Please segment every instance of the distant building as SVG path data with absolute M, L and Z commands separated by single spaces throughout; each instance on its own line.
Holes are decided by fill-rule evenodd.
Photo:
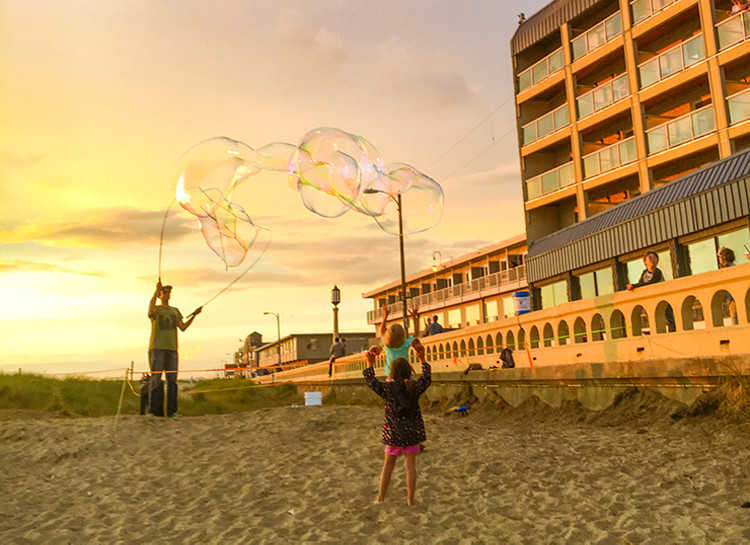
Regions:
M 262 367 L 273 366 L 279 362 L 279 351 L 282 365 L 294 364 L 303 365 L 327 360 L 332 342 L 331 333 L 324 333 L 306 334 L 292 334 L 282 338 L 280 342 L 272 342 L 255 349 L 254 356 L 250 359 L 257 365 Z M 371 332 L 340 333 L 345 342 L 347 354 L 360 352 L 368 349 L 373 336 Z
M 525 235 L 521 235 L 484 247 L 470 253 L 442 262 L 436 261 L 432 269 L 425 269 L 406 278 L 408 307 L 417 306 L 422 320 L 437 314 L 439 323 L 445 327 L 454 329 L 491 322 L 514 314 L 511 292 L 526 288 L 525 259 L 527 248 Z M 382 307 L 387 306 L 389 311 L 389 323 L 402 322 L 401 283 L 397 280 L 364 293 L 363 297 L 373 299 L 373 310 L 367 313 L 368 324 L 377 325 L 382 321 Z M 419 328 L 424 331 L 424 321 Z

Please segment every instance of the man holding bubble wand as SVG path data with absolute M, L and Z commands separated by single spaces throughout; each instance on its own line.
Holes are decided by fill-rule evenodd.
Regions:
M 173 287 L 169 285 L 163 285 L 159 279 L 154 293 L 149 303 L 148 316 L 151 322 L 151 334 L 149 344 L 149 363 L 151 371 L 151 376 L 149 388 L 149 411 L 156 416 L 164 416 L 164 388 L 161 374 L 166 372 L 167 392 L 167 417 L 177 417 L 177 386 L 178 352 L 177 327 L 183 332 L 192 324 L 196 316 L 203 310 L 200 306 L 185 320 L 178 309 L 169 305 L 171 294 Z M 161 304 L 156 304 L 157 297 L 161 300 Z

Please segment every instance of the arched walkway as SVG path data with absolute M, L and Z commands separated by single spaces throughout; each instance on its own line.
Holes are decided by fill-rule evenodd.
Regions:
M 543 347 L 549 347 L 553 346 L 554 342 L 554 333 L 551 323 L 546 323 L 543 329 Z
M 578 317 L 574 323 L 574 343 L 586 343 L 588 339 L 587 340 L 586 324 L 582 317 Z
M 615 309 L 612 313 L 610 320 L 610 329 L 613 339 L 623 338 L 627 337 L 627 328 L 624 314 L 619 310 Z

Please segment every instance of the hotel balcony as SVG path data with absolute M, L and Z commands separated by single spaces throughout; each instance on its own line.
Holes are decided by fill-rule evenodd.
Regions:
M 729 96 L 727 99 L 729 114 L 729 123 L 732 125 L 750 119 L 750 88 Z
M 578 120 L 587 117 L 629 96 L 630 96 L 629 83 L 627 74 L 622 74 L 602 85 L 597 87 L 581 95 L 576 99 Z
M 746 40 L 750 39 L 750 11 L 743 11 L 727 18 L 716 25 L 718 37 L 718 44 L 719 50 L 723 50 Z
M 706 57 L 703 36 L 700 34 L 674 46 L 651 59 L 641 63 L 638 67 L 640 82 L 640 88 L 643 89 L 660 81 L 672 75 L 680 72 L 704 59 Z
M 564 66 L 564 59 L 562 47 L 560 47 L 517 75 L 519 93 L 522 92 L 545 79 L 551 75 L 561 70 Z
M 635 138 L 631 137 L 584 156 L 583 158 L 584 168 L 584 178 L 586 179 L 620 167 L 637 160 L 637 154 Z
M 631 2 L 631 10 L 633 25 L 635 25 L 651 17 L 677 1 L 678 0 L 635 0 Z
M 529 201 L 571 185 L 575 183 L 575 173 L 573 160 L 559 166 L 531 178 L 526 181 L 526 200 Z
M 463 283 L 406 299 L 409 307 L 415 306 L 422 312 L 428 312 L 454 305 L 515 290 L 526 287 L 526 279 L 525 264 L 507 270 L 494 273 Z M 399 301 L 387 305 L 389 313 L 389 318 L 403 318 L 403 303 Z M 368 324 L 378 324 L 382 320 L 383 308 L 367 312 Z
M 715 131 L 715 116 L 713 103 L 664 123 L 647 131 L 648 153 L 652 155 L 688 142 Z
M 618 11 L 571 41 L 572 55 L 574 61 L 579 59 L 598 48 L 611 41 L 622 33 L 622 20 L 621 13 Z
M 522 127 L 522 145 L 527 145 L 552 133 L 570 124 L 569 111 L 567 104 L 565 104 L 527 124 Z

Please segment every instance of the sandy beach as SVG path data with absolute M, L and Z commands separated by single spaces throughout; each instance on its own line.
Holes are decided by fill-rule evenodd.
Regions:
M 163 420 L 152 417 L 123 416 L 115 430 L 113 418 L 20 418 L 13 414 L 0 421 L 1 490 L 0 533 L 2 543 L 390 543 L 456 544 L 485 543 L 529 544 L 550 543 L 602 544 L 741 543 L 750 541 L 750 510 L 740 506 L 750 499 L 750 441 L 747 429 L 710 418 L 640 427 L 636 422 L 617 426 L 549 420 L 537 424 L 523 416 L 509 417 L 483 411 L 464 418 L 427 413 L 427 450 L 418 457 L 418 506 L 406 507 L 403 468 L 398 466 L 385 505 L 372 506 L 383 456 L 378 434 L 383 410 L 379 408 L 337 406 L 317 408 L 278 408 L 228 415 Z

